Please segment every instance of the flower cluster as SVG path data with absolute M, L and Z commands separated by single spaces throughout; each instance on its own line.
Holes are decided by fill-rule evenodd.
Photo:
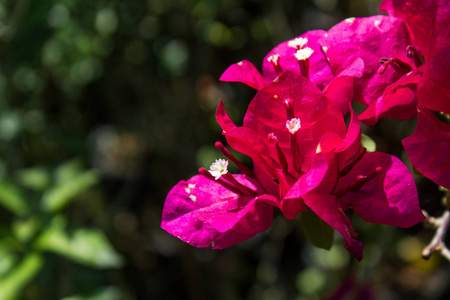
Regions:
M 216 142 L 216 148 L 229 160 L 217 159 L 208 170 L 200 168 L 199 174 L 186 181 L 181 181 L 169 192 L 164 207 L 161 226 L 169 233 L 194 246 L 221 249 L 243 241 L 269 228 L 272 222 L 274 208 L 281 210 L 285 217 L 291 219 L 303 214 L 312 214 L 327 226 L 339 232 L 345 240 L 345 248 L 359 261 L 363 256 L 363 247 L 345 212 L 351 209 L 365 221 L 402 227 L 410 227 L 424 220 L 419 204 L 415 183 L 407 167 L 394 156 L 379 152 L 368 152 L 361 145 L 360 121 L 370 126 L 382 118 L 389 117 L 405 120 L 418 116 L 416 131 L 402 142 L 413 164 L 421 173 L 443 186 L 450 188 L 450 126 L 436 118 L 430 110 L 450 114 L 450 13 L 450 7 L 445 1 L 433 0 L 405 0 L 384 0 L 380 7 L 390 14 L 363 18 L 352 18 L 344 20 L 327 31 L 311 31 L 275 47 L 263 60 L 262 75 L 251 62 L 244 60 L 229 67 L 220 78 L 224 81 L 243 82 L 259 91 L 249 105 L 242 126 L 236 126 L 229 117 L 222 102 L 217 107 L 216 118 L 228 143 L 233 149 L 250 157 L 254 163 L 252 169 L 239 162 L 222 143 Z M 350 104 L 354 100 L 368 107 L 357 117 Z M 229 161 L 235 164 L 243 174 L 232 174 L 227 170 Z M 348 127 L 344 119 L 345 114 L 351 115 Z

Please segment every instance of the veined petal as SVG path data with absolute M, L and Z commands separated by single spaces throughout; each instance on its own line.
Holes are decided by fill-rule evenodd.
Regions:
M 434 54 L 447 47 L 450 46 L 450 6 L 448 0 L 408 0 L 404 7 L 404 20 L 409 26 L 417 43 L 424 54 L 426 62 L 430 60 Z
M 405 75 L 397 81 L 387 87 L 382 96 L 379 97 L 376 101 L 372 102 L 366 110 L 357 117 L 365 124 L 369 126 L 375 125 L 380 119 L 388 117 L 403 120 L 411 119 L 417 115 L 417 105 L 416 92 L 417 86 L 422 77 L 424 65 L 412 72 Z
M 266 82 L 260 73 L 252 63 L 246 60 L 240 62 L 232 65 L 224 72 L 220 78 L 221 81 L 232 82 L 240 82 L 258 90 L 262 89 L 267 84 Z
M 339 184 L 336 190 L 340 190 L 344 187 L 349 185 L 358 175 L 362 175 L 367 176 L 378 167 L 382 167 L 382 172 L 369 181 L 358 190 L 347 194 L 338 199 L 344 208 L 352 208 L 363 220 L 367 222 L 392 225 L 402 227 L 410 227 L 424 220 L 419 204 L 416 186 L 412 176 L 407 167 L 397 158 L 388 154 L 377 152 L 365 153 L 361 160 L 357 163 L 347 175 L 340 179 Z
M 394 57 L 413 65 L 413 60 L 407 57 L 405 50 L 407 46 L 412 44 L 408 29 L 401 19 L 382 15 L 363 18 L 350 18 L 343 21 L 332 27 L 327 33 L 319 42 L 322 46 L 327 48 L 326 54 L 336 75 L 354 62 L 356 58 L 362 58 L 364 62 L 364 73 L 362 77 L 355 80 L 355 100 L 367 106 L 376 99 L 381 96 L 385 88 L 397 80 L 402 76 L 392 68 L 387 68 L 383 75 L 377 72 L 380 66 L 379 60 L 383 57 L 389 58 Z
M 169 233 L 196 247 L 200 247 L 222 249 L 243 241 L 270 227 L 273 216 L 273 207 L 267 203 L 274 197 L 268 195 L 264 195 L 254 198 L 238 195 L 228 190 L 219 184 L 200 175 L 196 175 L 187 181 L 181 181 L 170 191 L 166 199 L 163 211 L 161 227 Z M 243 185 L 262 193 L 255 183 L 244 175 L 233 175 Z
M 417 100 L 429 109 L 450 114 L 450 46 L 449 46 L 435 54 L 429 62 L 422 66 L 423 72 L 422 78 L 417 88 Z
M 422 107 L 419 111 L 416 129 L 412 135 L 404 139 L 402 143 L 413 165 L 418 171 L 438 184 L 450 189 L 450 161 L 449 157 L 450 151 L 450 125 L 444 123 L 440 121 L 429 111 Z
M 364 66 L 364 62 L 361 58 L 357 58 L 354 62 L 335 77 L 326 87 L 323 92 L 339 109 L 344 116 L 349 109 L 349 105 L 353 99 L 354 95 L 354 84 L 355 78 L 360 78 L 363 74 Z

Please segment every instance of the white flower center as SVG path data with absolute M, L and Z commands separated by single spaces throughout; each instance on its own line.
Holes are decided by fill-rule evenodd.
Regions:
M 315 51 L 308 47 L 305 48 L 301 49 L 300 49 L 294 54 L 298 61 L 299 60 L 305 60 L 309 58 L 312 54 Z
M 214 176 L 215 180 L 217 180 L 223 175 L 227 173 L 228 161 L 224 159 L 216 159 L 214 163 L 210 166 L 210 170 L 209 171 L 212 176 Z
M 295 134 L 301 127 L 301 122 L 299 118 L 292 118 L 292 119 L 287 121 L 286 123 L 286 127 L 291 134 Z
M 297 49 L 297 50 L 302 48 L 308 41 L 308 39 L 306 38 L 299 37 L 294 39 L 288 42 L 288 46 L 293 48 Z

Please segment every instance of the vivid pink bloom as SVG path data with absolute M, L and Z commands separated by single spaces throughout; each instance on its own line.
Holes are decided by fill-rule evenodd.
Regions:
M 437 183 L 449 188 L 450 184 L 446 177 L 445 166 L 450 164 L 448 156 L 448 135 L 442 134 L 446 125 L 433 117 L 426 109 L 450 114 L 450 5 L 445 0 L 384 0 L 379 8 L 386 11 L 391 15 L 352 19 L 340 23 L 328 31 L 328 36 L 322 38 L 319 43 L 328 48 L 327 55 L 333 68 L 344 68 L 357 57 L 363 58 L 365 66 L 364 75 L 356 81 L 355 99 L 369 107 L 357 117 L 367 125 L 375 125 L 380 119 L 388 117 L 404 120 L 416 117 L 419 105 L 421 113 L 415 133 L 404 141 L 405 148 L 414 166 L 423 174 Z M 440 139 L 431 141 L 427 138 L 435 135 L 429 132 L 430 128 L 439 128 Z M 427 140 L 427 151 L 423 152 L 420 147 L 424 145 Z M 431 155 L 428 160 L 423 155 Z M 382 63 L 377 65 L 377 59 Z M 423 134 L 428 131 L 428 136 Z
M 236 164 L 244 175 L 231 175 L 227 170 L 228 161 L 218 159 L 208 171 L 201 169 L 200 174 L 185 182 L 178 183 L 168 194 L 164 208 L 161 226 L 168 232 L 197 247 L 224 248 L 249 238 L 259 232 L 266 230 L 271 224 L 273 207 L 279 208 L 287 218 L 293 218 L 308 207 L 330 226 L 342 234 L 346 241 L 346 247 L 356 259 L 362 259 L 362 244 L 354 238 L 356 234 L 343 211 L 351 208 L 365 221 L 409 227 L 424 219 L 419 208 L 416 189 L 409 171 L 397 158 L 381 153 L 365 153 L 364 148 L 360 149 L 360 133 L 359 122 L 354 114 L 347 130 L 340 111 L 311 81 L 303 76 L 286 71 L 259 91 L 250 104 L 241 127 L 236 126 L 226 113 L 222 102 L 218 107 L 216 117 L 230 146 L 252 158 L 254 169 L 250 170 L 235 159 L 221 143 L 216 143 L 216 147 L 228 158 Z
M 303 76 L 311 80 L 341 111 L 344 116 L 348 110 L 349 104 L 353 98 L 353 91 L 354 79 L 361 77 L 364 67 L 364 63 L 362 59 L 356 57 L 343 68 L 339 70 L 333 70 L 330 65 L 323 49 L 317 41 L 327 35 L 326 31 L 318 30 L 314 31 L 309 31 L 298 37 L 282 43 L 277 46 L 267 54 L 263 61 L 262 68 L 262 75 L 251 62 L 244 60 L 238 63 L 231 65 L 222 75 L 219 80 L 233 82 L 240 82 L 259 90 L 269 84 L 285 71 L 289 71 Z
M 450 113 L 450 101 L 448 101 L 450 94 L 450 29 L 448 25 L 450 21 L 450 8 L 448 1 L 438 0 L 386 0 L 380 5 L 380 9 L 390 12 L 390 17 L 386 16 L 379 20 L 380 16 L 357 19 L 362 22 L 354 28 L 347 26 L 348 32 L 345 32 L 345 25 L 336 25 L 338 32 L 337 37 L 330 42 L 330 36 L 319 41 L 324 45 L 329 45 L 330 49 L 327 53 L 333 63 L 333 52 L 337 59 L 347 44 L 340 41 L 345 37 L 350 37 L 350 44 L 354 43 L 355 36 L 364 44 L 377 42 L 379 46 L 373 45 L 372 68 L 365 56 L 367 52 L 356 47 L 350 56 L 350 60 L 356 57 L 363 57 L 366 68 L 362 79 L 369 78 L 371 84 L 362 85 L 372 93 L 355 91 L 355 99 L 361 96 L 368 107 L 358 118 L 368 125 L 373 125 L 382 118 L 390 117 L 402 120 L 411 119 L 417 115 L 417 105 L 419 101 L 428 109 Z M 386 35 L 380 32 L 377 40 L 373 34 L 386 21 L 390 22 L 394 34 Z M 383 21 L 379 24 L 371 23 L 372 19 Z M 382 65 L 376 65 L 377 56 Z
M 381 58 L 396 58 L 406 64 L 411 64 L 414 60 L 407 57 L 406 47 L 412 43 L 407 27 L 401 19 L 393 17 L 379 15 L 365 18 L 349 18 L 332 27 L 327 33 L 319 42 L 324 50 L 335 73 L 339 73 L 353 63 L 354 59 L 361 58 L 364 62 L 364 72 L 361 78 L 357 79 L 355 83 L 354 97 L 357 102 L 367 106 L 377 100 L 388 86 L 400 78 L 412 69 L 404 69 L 393 62 L 389 63 L 397 68 L 385 68 L 383 74 L 378 73 Z

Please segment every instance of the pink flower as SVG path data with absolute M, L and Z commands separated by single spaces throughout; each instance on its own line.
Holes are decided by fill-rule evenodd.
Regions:
M 200 174 L 187 181 L 178 183 L 169 193 L 165 202 L 162 220 L 162 228 L 194 246 L 201 247 L 224 248 L 249 238 L 259 232 L 266 230 L 271 224 L 273 207 L 279 208 L 287 218 L 292 218 L 309 208 L 330 226 L 342 234 L 346 241 L 346 247 L 358 260 L 362 259 L 362 244 L 353 237 L 357 236 L 343 211 L 351 208 L 365 221 L 407 227 L 416 224 L 424 218 L 419 209 L 416 189 L 409 171 L 399 160 L 389 155 L 380 153 L 367 153 L 360 149 L 360 133 L 359 122 L 352 111 L 352 119 L 347 131 L 341 112 L 311 81 L 303 76 L 286 71 L 259 91 L 250 104 L 241 127 L 236 126 L 228 116 L 221 101 L 217 110 L 216 117 L 230 146 L 236 150 L 252 158 L 254 169 L 250 170 L 235 159 L 221 143 L 216 143 L 216 147 L 229 159 L 235 163 L 244 175 L 232 175 L 227 171 L 228 161 L 216 160 L 209 171 L 200 168 Z
M 349 18 L 332 27 L 319 41 L 324 50 L 326 48 L 326 54 L 335 73 L 340 72 L 352 64 L 355 59 L 360 58 L 364 61 L 364 71 L 362 77 L 355 80 L 355 84 L 354 97 L 357 102 L 367 106 L 374 102 L 380 97 L 388 86 L 402 77 L 405 73 L 409 72 L 412 68 L 385 68 L 383 74 L 378 73 L 381 58 L 395 58 L 399 61 L 403 62 L 407 65 L 413 63 L 413 60 L 407 57 L 406 47 L 412 43 L 407 27 L 401 19 L 393 17 L 379 15 L 365 18 Z M 391 65 L 397 67 L 396 63 L 390 62 Z
M 365 66 L 364 76 L 356 81 L 355 99 L 369 107 L 357 117 L 367 125 L 374 125 L 382 118 L 388 117 L 405 120 L 415 117 L 419 106 L 420 110 L 419 122 L 413 135 L 404 141 L 405 148 L 414 166 L 424 175 L 438 183 L 450 188 L 450 182 L 445 178 L 446 170 L 442 167 L 449 164 L 447 155 L 448 145 L 445 124 L 441 124 L 426 109 L 450 114 L 450 26 L 450 7 L 447 0 L 384 0 L 379 8 L 386 11 L 392 16 L 378 16 L 367 18 L 352 19 L 340 23 L 328 31 L 328 36 L 321 39 L 319 43 L 328 48 L 327 55 L 330 59 L 330 64 L 338 70 L 344 68 L 357 57 L 363 58 Z M 439 140 L 430 141 L 430 137 L 436 135 L 429 132 L 430 128 L 435 128 L 440 136 Z M 428 141 L 426 152 L 418 152 L 424 141 Z M 432 156 L 425 159 L 424 154 Z M 382 63 L 377 65 L 377 59 Z M 428 131 L 428 136 L 423 135 Z
M 262 75 L 251 62 L 244 60 L 238 63 L 231 65 L 222 75 L 219 80 L 233 82 L 240 82 L 256 89 L 260 90 L 278 77 L 283 72 L 288 71 L 299 74 L 311 80 L 341 111 L 344 116 L 348 110 L 349 104 L 353 98 L 353 87 L 354 79 L 361 77 L 364 67 L 364 63 L 361 58 L 356 57 L 344 68 L 337 71 L 332 69 L 328 61 L 324 50 L 318 42 L 322 38 L 328 34 L 325 31 L 319 30 L 310 31 L 298 37 L 280 44 L 268 53 L 263 61 L 262 70 Z
M 361 91 L 355 90 L 355 99 L 362 98 L 359 102 L 369 107 L 358 118 L 368 125 L 374 125 L 382 118 L 388 117 L 404 120 L 411 119 L 417 115 L 417 102 L 421 103 L 428 109 L 450 113 L 450 56 L 450 30 L 448 26 L 450 19 L 450 7 L 446 1 L 438 0 L 386 0 L 380 5 L 380 9 L 390 12 L 391 17 L 381 16 L 357 19 L 360 23 L 353 26 L 347 26 L 342 22 L 334 27 L 329 31 L 329 37 L 318 41 L 331 49 L 327 53 L 333 66 L 333 61 L 339 64 L 338 59 L 344 49 L 352 52 L 347 59 L 351 60 L 355 57 L 363 57 L 366 68 L 364 74 L 360 81 L 367 79 Z M 389 34 L 381 32 L 383 23 L 390 24 Z M 353 51 L 342 40 L 348 38 L 350 46 L 356 44 Z M 355 40 L 371 46 L 363 48 Z M 373 48 L 373 51 L 366 52 L 366 48 Z M 333 37 L 334 28 L 338 33 Z M 381 62 L 381 66 L 376 64 L 377 60 Z M 349 64 L 344 62 L 342 68 Z

